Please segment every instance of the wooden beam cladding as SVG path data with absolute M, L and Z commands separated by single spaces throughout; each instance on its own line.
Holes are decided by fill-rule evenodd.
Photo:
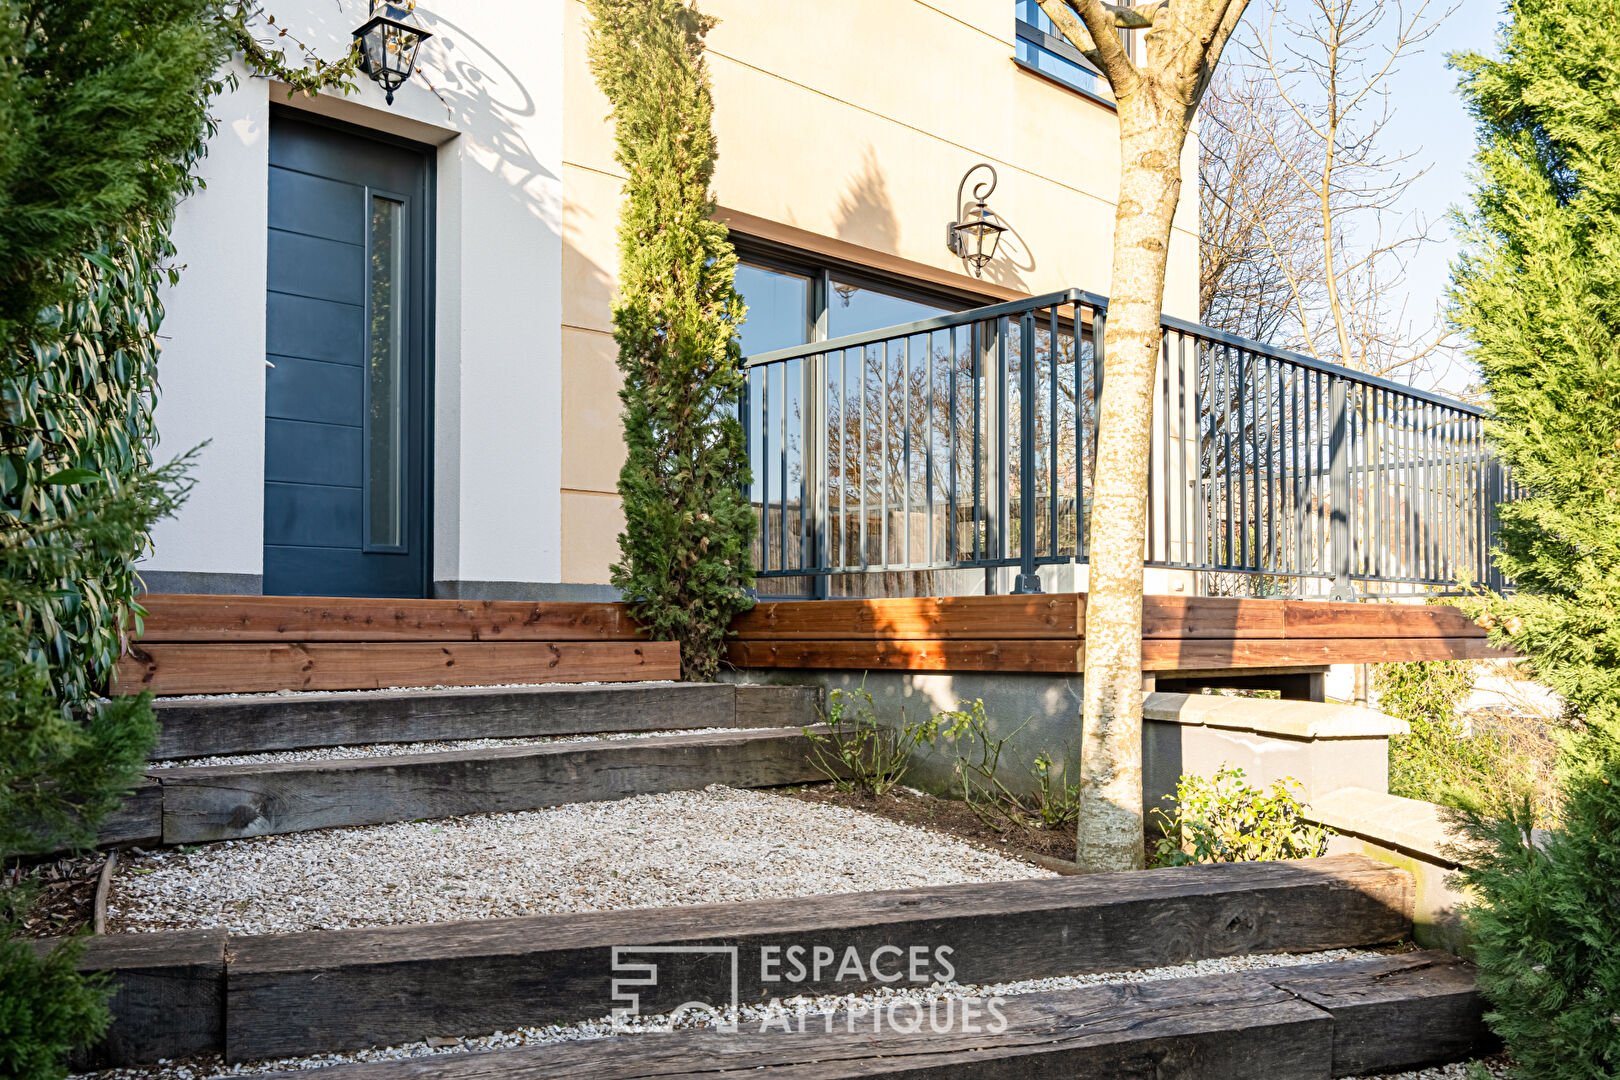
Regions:
M 1343 603 L 1306 601 L 1283 601 L 1281 605 L 1286 638 L 1396 637 L 1407 638 L 1484 638 L 1488 632 L 1458 609 L 1451 606 Z
M 769 602 L 734 621 L 735 638 L 728 646 L 728 660 L 737 667 L 867 670 L 1074 672 L 1084 669 L 1085 596 L 1081 593 L 1008 596 Z M 1143 666 L 1145 671 L 1284 669 L 1346 663 L 1498 658 L 1512 655 L 1487 645 L 1485 631 L 1452 607 L 1154 595 L 1143 598 Z
M 150 594 L 140 599 L 146 612 L 139 640 L 147 642 L 479 641 L 643 641 L 647 636 L 634 625 L 623 603 L 601 603 L 311 597 Z
M 1078 638 L 1062 641 L 1018 639 L 1006 640 L 858 640 L 846 639 L 817 641 L 731 641 L 727 647 L 727 662 L 738 668 L 784 668 L 860 670 L 1073 672 L 1079 671 L 1080 651 Z
M 1074 639 L 1083 633 L 1083 595 L 1071 594 L 764 602 L 733 620 L 732 629 L 740 640 L 825 640 Z

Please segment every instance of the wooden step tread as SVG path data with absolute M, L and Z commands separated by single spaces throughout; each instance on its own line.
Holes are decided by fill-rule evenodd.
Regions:
M 706 727 L 803 726 L 817 722 L 820 699 L 816 688 L 658 682 L 593 686 L 565 685 L 408 691 L 360 691 L 203 700 L 160 700 L 154 704 L 161 731 L 152 759 L 166 760 L 349 745 L 585 734 Z
M 1192 977 L 1137 984 L 1114 984 L 998 999 L 999 1020 L 986 1009 L 965 1022 L 960 1002 L 919 1014 L 922 1022 L 913 1032 L 914 1009 L 808 1018 L 801 1031 L 742 1024 L 736 1032 L 708 1030 L 626 1036 L 509 1050 L 340 1066 L 325 1070 L 328 1080 L 550 1080 L 587 1075 L 595 1080 L 647 1080 L 741 1075 L 823 1080 L 870 1076 L 998 1078 L 1151 1076 L 1165 1080 L 1316 1080 L 1458 1060 L 1476 1053 L 1487 1040 L 1472 969 L 1447 954 L 1428 952 L 1232 975 Z
M 1413 892 L 1411 876 L 1358 854 L 1317 860 L 1213 866 L 672 908 L 537 916 L 476 922 L 310 932 L 233 939 L 229 993 L 227 1053 L 237 1061 L 405 1042 L 445 1033 L 470 1034 L 595 1018 L 613 1009 L 614 948 L 736 947 L 741 1001 L 808 993 L 843 993 L 886 985 L 869 972 L 814 971 L 813 957 L 802 981 L 768 981 L 761 969 L 769 949 L 821 946 L 842 960 L 851 949 L 862 958 L 889 946 L 907 957 L 945 947 L 957 982 L 985 984 L 1061 975 L 1149 968 L 1218 956 L 1266 952 L 1306 952 L 1395 941 L 1409 934 Z M 677 961 L 660 989 L 644 991 L 644 1012 L 664 1012 L 686 1001 L 730 992 L 730 963 L 711 951 Z
M 164 844 L 189 844 L 290 832 L 487 813 L 502 813 L 722 785 L 745 788 L 779 786 L 821 778 L 808 759 L 809 744 L 802 728 L 759 728 L 614 740 L 587 740 L 369 757 L 208 766 L 182 766 L 151 770 L 133 805 L 138 807 L 139 821 L 127 809 L 117 820 L 120 839 L 158 836 Z
M 114 1001 L 114 1023 L 96 1059 L 101 1065 L 123 1065 L 216 1050 L 239 1062 L 595 1019 L 615 1008 L 613 948 L 728 946 L 738 949 L 739 1001 L 891 986 L 873 975 L 827 971 L 800 982 L 761 979 L 760 960 L 771 946 L 817 945 L 870 957 L 877 948 L 949 947 L 956 982 L 981 985 L 1061 975 L 1151 968 L 1219 956 L 1368 946 L 1410 935 L 1412 876 L 1361 855 L 1283 863 L 1227 864 L 1130 873 L 985 883 L 735 903 L 227 938 L 222 931 L 171 931 L 90 938 L 80 968 L 106 971 L 121 993 Z M 646 1015 L 698 997 L 731 994 L 730 970 L 710 967 L 702 952 L 666 968 L 663 991 L 642 990 Z M 1332 990 L 1313 985 L 1295 970 L 1301 996 Z

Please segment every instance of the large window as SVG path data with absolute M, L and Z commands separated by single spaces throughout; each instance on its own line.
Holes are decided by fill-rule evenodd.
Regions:
M 1098 94 L 1104 89 L 1101 76 L 1072 44 L 1060 34 L 1035 0 L 1015 0 L 1016 61 L 1059 82 L 1088 94 Z M 1119 31 L 1128 52 L 1132 49 L 1131 32 Z
M 744 357 L 819 340 L 880 329 L 964 309 L 975 304 L 934 297 L 925 292 L 874 280 L 839 269 L 752 257 L 745 249 L 736 274 L 736 285 L 747 306 L 747 317 L 738 331 Z

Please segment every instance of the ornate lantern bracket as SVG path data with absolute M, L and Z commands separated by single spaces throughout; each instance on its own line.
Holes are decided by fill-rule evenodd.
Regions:
M 987 199 L 995 189 L 998 179 L 994 168 L 987 163 L 979 163 L 969 169 L 960 181 L 955 206 L 961 217 L 947 226 L 947 248 L 968 265 L 975 277 L 981 277 L 984 266 L 994 259 L 1001 235 L 1009 227 L 987 206 Z M 972 193 L 973 205 L 964 210 L 963 193 L 970 177 L 981 168 L 989 173 L 989 180 L 976 183 Z

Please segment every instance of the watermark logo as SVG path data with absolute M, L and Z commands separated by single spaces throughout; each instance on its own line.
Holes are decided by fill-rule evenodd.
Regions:
M 625 945 L 612 947 L 612 1023 L 619 1028 L 650 1020 L 675 1026 L 699 1025 L 735 1034 L 745 1022 L 761 1031 L 810 1030 L 913 1034 L 925 1028 L 937 1033 L 998 1034 L 1007 1029 L 1003 998 L 961 993 L 950 946 L 882 945 L 868 950 L 814 943 L 765 945 L 756 947 L 689 945 Z M 848 996 L 876 990 L 878 998 L 852 999 Z M 745 979 L 750 1006 L 741 1006 Z M 670 1009 L 664 1003 L 677 1000 L 682 1002 Z
M 612 950 L 612 968 L 611 997 L 615 1004 L 611 1016 L 615 1026 L 641 1016 L 641 991 L 661 987 L 659 964 L 644 958 L 658 956 L 719 957 L 729 968 L 729 1000 L 721 1007 L 709 1001 L 693 999 L 681 1003 L 667 1013 L 674 1022 L 686 1016 L 705 1021 L 722 1030 L 734 1033 L 737 1029 L 739 998 L 739 948 L 735 946 L 614 946 Z

